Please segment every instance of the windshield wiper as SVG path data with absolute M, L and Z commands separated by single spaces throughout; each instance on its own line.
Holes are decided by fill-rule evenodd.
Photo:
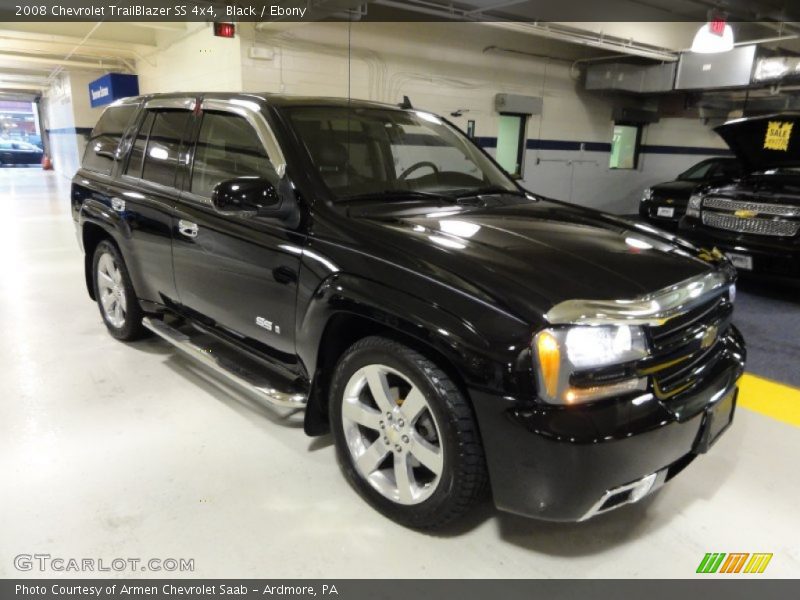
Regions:
M 520 196 L 524 196 L 526 194 L 518 189 L 510 190 L 501 186 L 493 185 L 495 186 L 489 186 L 467 190 L 461 193 L 456 196 L 457 199 L 482 195 L 501 194 Z
M 366 193 L 343 197 L 338 201 L 343 202 L 355 202 L 374 199 L 396 199 L 400 200 L 405 199 L 422 199 L 429 198 L 451 202 L 455 201 L 455 197 L 442 193 L 438 193 L 415 190 L 401 189 L 390 189 L 374 192 Z

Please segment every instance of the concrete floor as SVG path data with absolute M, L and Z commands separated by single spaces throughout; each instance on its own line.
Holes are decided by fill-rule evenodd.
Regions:
M 155 339 L 128 345 L 113 340 L 105 331 L 96 308 L 85 293 L 80 255 L 68 211 L 68 183 L 55 175 L 37 170 L 0 170 L 0 381 L 0 577 L 17 577 L 12 558 L 21 553 L 46 553 L 63 558 L 194 558 L 197 577 L 692 577 L 705 552 L 774 552 L 774 557 L 763 577 L 800 576 L 799 512 L 800 484 L 796 464 L 800 442 L 800 429 L 742 408 L 733 427 L 714 448 L 651 499 L 581 524 L 548 524 L 501 514 L 486 504 L 456 530 L 429 536 L 396 526 L 365 505 L 340 477 L 329 438 L 309 439 L 301 431 L 298 418 L 280 418 L 198 371 L 195 366 Z M 775 340 L 771 351 L 778 352 L 784 342 Z

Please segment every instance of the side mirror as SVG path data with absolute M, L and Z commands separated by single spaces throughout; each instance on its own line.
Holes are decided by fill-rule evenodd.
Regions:
M 300 211 L 292 185 L 286 177 L 281 179 L 277 187 L 267 178 L 253 176 L 225 180 L 217 184 L 213 189 L 211 199 L 214 209 L 219 213 L 232 216 L 251 217 L 259 216 L 277 218 L 283 221 L 290 227 L 295 228 L 300 223 Z
M 225 214 L 246 216 L 251 215 L 253 216 L 280 205 L 280 200 L 276 188 L 269 180 L 259 177 L 244 177 L 222 181 L 213 188 L 211 199 L 214 207 L 218 212 Z

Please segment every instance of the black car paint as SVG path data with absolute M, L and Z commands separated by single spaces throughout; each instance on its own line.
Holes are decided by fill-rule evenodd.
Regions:
M 712 166 L 709 170 L 711 174 L 703 179 L 691 180 L 678 178 L 674 180 L 657 184 L 650 187 L 651 195 L 649 199 L 642 199 L 639 206 L 639 215 L 644 219 L 660 227 L 665 227 L 671 229 L 677 227 L 679 220 L 685 213 L 691 195 L 701 192 L 708 187 L 721 185 L 731 180 L 714 174 L 717 166 Z M 735 163 L 735 159 L 729 158 L 711 158 L 696 164 L 693 168 L 703 163 L 710 162 L 716 165 Z M 672 208 L 674 212 L 672 217 L 658 216 L 658 208 Z
M 748 174 L 737 181 L 704 189 L 703 195 L 741 201 L 800 207 L 800 146 L 800 113 L 784 113 L 736 120 L 721 125 L 715 129 L 748 170 Z M 786 281 L 800 281 L 800 234 L 790 237 L 765 236 L 718 229 L 704 225 L 701 218 L 684 216 L 679 225 L 679 234 L 695 243 L 708 247 L 717 247 L 720 251 L 753 257 L 753 271 L 739 271 L 743 274 Z M 793 123 L 794 131 L 785 150 L 765 150 L 765 130 L 770 121 Z M 800 222 L 800 216 L 788 219 Z
M 305 431 L 314 435 L 327 431 L 325 386 L 333 366 L 331 353 L 360 330 L 393 336 L 435 358 L 453 377 L 473 403 L 487 455 L 495 503 L 503 509 L 547 519 L 577 520 L 601 492 L 691 456 L 711 387 L 695 390 L 697 409 L 678 417 L 657 400 L 636 407 L 629 395 L 577 407 L 553 407 L 536 398 L 531 337 L 546 324 L 544 313 L 559 301 L 576 298 L 615 299 L 636 297 L 716 268 L 697 249 L 677 239 L 593 210 L 528 194 L 490 194 L 462 204 L 415 199 L 384 206 L 334 204 L 299 141 L 282 117 L 281 107 L 300 104 L 343 105 L 347 101 L 247 96 L 247 102 L 258 102 L 286 156 L 286 176 L 293 185 L 302 217 L 293 229 L 276 219 L 226 217 L 187 201 L 184 192 L 171 193 L 120 177 L 120 166 L 108 177 L 81 169 L 73 180 L 72 209 L 84 246 L 103 234 L 118 243 L 146 313 L 172 312 L 199 322 L 258 358 L 310 394 Z M 743 369 L 743 344 L 732 326 L 721 341 L 729 351 L 720 367 L 732 387 Z M 211 234 L 188 241 L 177 234 L 177 220 L 188 217 Z M 253 319 L 265 309 L 282 328 L 282 335 L 256 328 Z M 476 232 L 470 238 L 442 231 L 441 220 L 460 220 Z M 110 210 L 112 198 L 126 199 L 125 213 Z M 131 142 L 128 133 L 119 147 L 126 152 Z M 179 188 L 187 178 L 184 172 L 176 178 Z M 205 97 L 230 98 L 237 95 L 209 94 Z M 87 255 L 87 286 L 91 276 Z

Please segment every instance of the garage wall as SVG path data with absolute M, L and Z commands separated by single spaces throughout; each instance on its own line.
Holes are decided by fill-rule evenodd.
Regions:
M 101 108 L 91 108 L 87 84 L 103 74 L 99 72 L 65 72 L 58 76 L 51 87 L 45 92 L 42 103 L 45 120 L 44 127 L 49 133 L 51 159 L 56 172 L 68 178 L 72 177 L 79 167 L 88 135 L 102 112 Z
M 157 33 L 157 51 L 149 53 L 136 61 L 136 66 L 139 77 L 140 93 L 145 94 L 161 92 L 186 91 L 240 91 L 242 83 L 241 42 L 239 37 L 231 38 L 214 37 L 210 23 L 188 24 L 190 28 L 186 33 L 162 32 Z
M 667 119 L 645 127 L 642 140 L 644 146 L 637 171 L 614 171 L 607 168 L 613 124 L 610 114 L 616 98 L 583 91 L 572 63 L 585 50 L 571 49 L 575 56 L 565 59 L 525 56 L 498 50 L 497 46 L 543 55 L 565 57 L 565 45 L 540 38 L 511 33 L 480 24 L 354 23 L 350 32 L 346 23 L 275 25 L 256 32 L 251 25 L 241 24 L 243 90 L 293 94 L 347 96 L 349 72 L 352 97 L 397 103 L 407 94 L 416 106 L 446 115 L 460 108 L 465 111 L 462 117 L 449 117 L 465 130 L 468 118 L 476 120 L 476 134 L 491 153 L 496 141 L 498 116 L 493 107 L 495 93 L 517 93 L 544 97 L 543 115 L 529 118 L 524 182 L 532 191 L 620 213 L 635 213 L 643 187 L 671 178 L 692 164 L 726 148 L 716 135 L 696 119 Z M 268 58 L 252 58 L 252 47 L 267 52 Z M 353 45 L 348 54 L 348 37 Z

